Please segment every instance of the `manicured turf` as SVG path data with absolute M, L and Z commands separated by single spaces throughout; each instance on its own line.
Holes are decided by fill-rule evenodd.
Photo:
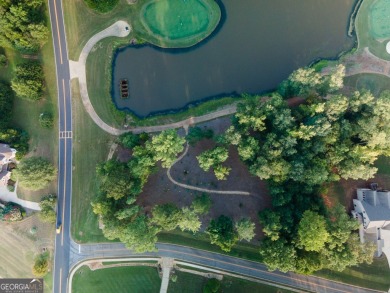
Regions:
M 106 133 L 96 126 L 96 125 L 85 111 L 80 98 L 78 87 L 78 83 L 73 79 L 72 84 L 73 118 L 73 133 L 74 137 L 73 142 L 73 165 L 74 163 L 72 182 L 72 223 L 71 232 L 74 239 L 81 242 L 97 242 L 102 241 L 107 242 L 98 226 L 98 220 L 96 216 L 92 211 L 91 202 L 97 194 L 96 175 L 96 164 L 102 162 L 107 159 L 108 152 L 112 138 Z
M 91 271 L 86 265 L 77 270 L 73 278 L 72 287 L 72 293 L 126 293 L 130 292 L 139 293 L 154 293 L 159 292 L 161 281 L 156 268 L 148 267 L 119 267 L 102 269 Z
M 386 0 L 363 0 L 363 1 L 357 15 L 355 23 L 356 23 L 356 29 L 358 40 L 358 50 L 362 49 L 369 46 L 370 52 L 381 58 L 386 60 L 390 60 L 390 55 L 386 51 L 386 44 L 390 39 L 390 35 L 387 35 L 387 37 L 381 37 L 381 42 L 377 38 L 378 36 L 373 32 L 375 31 L 382 32 L 383 36 L 385 31 L 390 32 L 390 23 L 385 21 L 385 17 L 389 14 L 383 14 L 383 18 L 377 19 L 369 19 L 372 17 L 371 13 L 374 6 L 372 5 L 378 5 L 375 3 L 380 3 L 383 9 L 390 10 L 390 1 Z M 379 10 L 378 13 L 382 13 Z
M 388 263 L 386 258 L 383 256 L 378 259 L 374 259 L 374 263 L 370 265 L 364 264 L 354 267 L 348 268 L 342 272 L 337 272 L 333 271 L 325 270 L 315 273 L 315 275 L 321 277 L 338 281 L 354 285 L 383 291 L 388 291 L 390 287 L 390 271 Z
M 145 26 L 153 36 L 165 42 L 169 41 L 182 40 L 186 39 L 190 45 L 194 43 L 194 40 L 201 39 L 208 35 L 214 30 L 218 23 L 220 18 L 220 10 L 218 6 L 214 1 L 206 0 L 155 0 L 146 4 L 141 10 L 141 17 L 142 21 Z
M 370 8 L 369 15 L 368 15 L 370 22 L 370 32 L 375 38 L 379 39 L 383 39 L 390 38 L 390 23 L 389 19 L 390 11 L 390 0 L 377 0 Z
M 292 291 L 277 288 L 272 286 L 246 280 L 238 278 L 234 278 L 229 276 L 223 276 L 223 279 L 221 283 L 220 292 L 229 293 L 246 292 L 257 293 L 279 293 L 290 292 Z M 197 293 L 202 292 L 204 286 L 208 280 L 208 279 L 202 276 L 185 272 L 176 271 L 175 273 L 177 276 L 177 281 L 175 282 L 170 281 L 168 289 L 168 293 Z

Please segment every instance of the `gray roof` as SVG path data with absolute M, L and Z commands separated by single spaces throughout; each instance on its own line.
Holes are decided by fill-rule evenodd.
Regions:
M 370 204 L 365 201 L 361 201 L 362 204 L 371 222 L 372 221 L 379 221 L 390 220 L 390 209 L 386 208 L 386 207 L 381 205 L 375 206 L 370 205 Z

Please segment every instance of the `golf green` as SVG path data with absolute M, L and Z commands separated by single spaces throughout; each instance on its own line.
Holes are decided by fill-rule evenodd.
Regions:
M 385 39 L 390 38 L 390 0 L 376 0 L 372 5 L 369 12 L 370 28 L 370 32 L 372 36 L 378 39 Z
M 221 12 L 217 3 L 213 0 L 155 0 L 145 4 L 141 11 L 141 19 L 143 24 L 150 34 L 164 43 L 171 44 L 177 43 L 181 47 L 194 45 L 209 35 L 217 26 L 221 16 Z

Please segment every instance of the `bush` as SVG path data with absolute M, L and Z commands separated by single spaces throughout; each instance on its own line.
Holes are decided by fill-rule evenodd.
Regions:
M 19 221 L 23 219 L 23 212 L 21 207 L 11 202 L 8 202 L 5 206 L 5 208 L 0 210 L 0 219 L 4 221 L 12 222 Z
M 48 273 L 49 267 L 48 257 L 48 253 L 43 253 L 45 254 L 41 254 L 37 257 L 36 257 L 34 265 L 32 269 L 32 273 L 37 277 L 43 277 Z
M 52 114 L 48 112 L 44 112 L 40 114 L 39 119 L 40 126 L 44 128 L 52 128 L 53 126 L 54 119 Z
M 117 4 L 119 0 L 84 0 L 88 7 L 93 10 L 100 13 L 106 13 L 112 10 Z
M 205 138 L 210 139 L 214 136 L 213 130 L 209 129 L 205 129 L 203 130 L 199 127 L 191 127 L 187 136 L 186 135 L 186 139 L 191 146 L 195 145 L 197 142 Z
M 7 59 L 5 55 L 4 54 L 0 54 L 0 66 L 4 67 L 7 66 Z
M 14 192 L 15 190 L 15 186 L 13 185 L 7 185 L 7 190 L 10 192 Z
M 220 281 L 214 278 L 213 279 L 209 279 L 205 285 L 203 289 L 203 293 L 215 293 L 219 291 L 220 287 Z
M 205 193 L 204 193 L 201 195 L 196 197 L 192 203 L 191 207 L 194 211 L 196 213 L 200 214 L 204 214 L 208 213 L 211 207 L 212 203 L 211 199 L 209 195 Z

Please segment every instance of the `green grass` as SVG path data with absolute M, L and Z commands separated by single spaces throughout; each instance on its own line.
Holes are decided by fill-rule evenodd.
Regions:
M 224 276 L 221 282 L 220 292 L 229 293 L 245 292 L 262 293 L 277 293 L 290 292 L 292 291 L 277 288 L 272 286 L 246 280 L 229 276 Z M 176 271 L 175 273 L 177 276 L 177 281 L 175 282 L 170 281 L 168 288 L 168 293 L 197 293 L 202 292 L 203 287 L 207 283 L 208 279 L 202 276 L 189 273 L 185 272 Z
M 378 21 L 375 19 L 370 20 L 372 8 L 378 1 L 376 0 L 364 0 L 362 3 L 357 15 L 355 23 L 358 41 L 358 49 L 360 50 L 368 46 L 371 52 L 378 57 L 386 60 L 390 60 L 390 55 L 386 51 L 386 44 L 390 39 L 390 35 L 386 38 L 378 40 L 372 31 L 372 22 Z M 386 11 L 390 9 L 388 7 L 390 4 L 388 0 L 378 0 L 380 1 L 385 1 L 383 7 L 386 7 Z M 389 26 L 388 24 L 383 25 Z
M 378 39 L 383 39 L 390 38 L 390 24 L 388 16 L 390 15 L 390 0 L 378 0 L 374 2 L 370 8 L 368 17 L 370 22 L 369 24 L 370 30 L 371 35 Z
M 33 102 L 17 98 L 14 99 L 13 119 L 11 123 L 12 127 L 16 127 L 21 128 L 28 132 L 30 139 L 29 143 L 30 147 L 30 151 L 29 155 L 40 156 L 44 157 L 51 161 L 54 165 L 57 165 L 58 131 L 57 102 L 57 94 L 55 69 L 54 52 L 51 34 L 49 34 L 49 39 L 38 54 L 38 59 L 42 63 L 45 76 L 45 85 L 46 89 L 43 98 L 37 102 Z M 10 49 L 3 49 L 8 59 L 8 66 L 4 68 L 0 67 L 0 80 L 5 82 L 10 83 L 17 64 L 29 61 L 19 53 Z M 55 181 L 47 188 L 37 192 L 32 192 L 18 188 L 17 193 L 20 198 L 35 201 L 39 201 L 42 195 L 49 193 L 57 193 L 57 187 Z M 54 127 L 51 129 L 46 129 L 41 127 L 38 120 L 39 116 L 43 111 L 47 111 L 53 113 L 54 119 Z M 49 18 L 48 9 L 46 9 L 46 17 Z
M 169 46 L 177 41 L 182 44 L 185 39 L 189 47 L 206 37 L 216 28 L 221 16 L 220 8 L 216 2 L 208 0 L 160 0 L 158 1 L 154 0 L 144 5 L 140 11 L 141 21 L 150 34 L 163 43 Z
M 87 242 L 107 242 L 98 226 L 98 220 L 96 216 L 92 211 L 91 202 L 97 194 L 96 171 L 96 164 L 106 160 L 112 137 L 102 130 L 96 125 L 85 111 L 79 93 L 78 82 L 73 79 L 72 84 L 73 116 L 73 160 L 72 199 L 72 223 L 71 232 L 74 240 L 84 243 Z
M 344 85 L 352 88 L 358 90 L 369 90 L 375 97 L 379 96 L 382 91 L 386 90 L 390 90 L 390 78 L 382 75 L 376 74 L 368 74 L 364 73 L 346 77 L 344 80 Z
M 159 242 L 175 244 L 192 247 L 204 250 L 215 252 L 232 256 L 260 262 L 261 260 L 259 252 L 259 247 L 249 244 L 241 242 L 235 245 L 229 253 L 223 251 L 217 246 L 211 244 L 208 236 L 204 233 L 199 233 L 195 235 L 177 230 L 172 231 L 160 233 L 158 235 Z
M 126 293 L 130 292 L 143 293 L 152 293 L 159 292 L 161 282 L 156 268 L 144 267 L 119 267 L 102 269 L 91 271 L 87 266 L 83 266 L 75 272 L 72 284 L 71 283 L 73 293 Z
M 386 258 L 383 255 L 380 259 L 376 258 L 372 265 L 363 264 L 356 267 L 348 268 L 342 272 L 338 272 L 326 270 L 320 271 L 315 273 L 315 275 L 321 277 L 338 281 L 358 286 L 384 291 L 388 291 L 390 287 L 390 271 L 388 263 Z

